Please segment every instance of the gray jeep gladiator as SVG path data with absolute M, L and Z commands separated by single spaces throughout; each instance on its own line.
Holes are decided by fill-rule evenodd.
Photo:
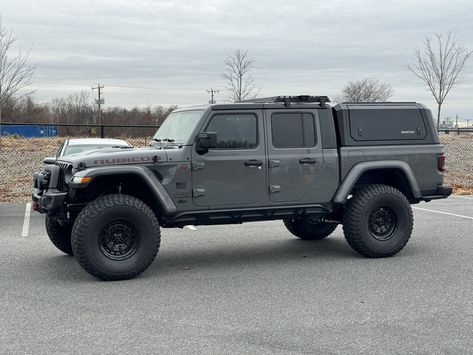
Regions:
M 160 228 L 237 223 L 267 220 L 282 220 L 290 233 L 303 240 L 318 240 L 329 236 L 340 223 L 347 241 L 352 248 L 364 256 L 374 258 L 392 256 L 401 250 L 409 240 L 413 226 L 411 204 L 449 197 L 453 188 L 443 184 L 445 157 L 429 110 L 421 104 L 410 102 L 388 103 L 344 103 L 331 106 L 326 96 L 295 96 L 257 99 L 235 103 L 197 106 L 175 110 L 157 131 L 150 146 L 136 149 L 115 148 L 60 158 L 34 175 L 33 209 L 46 215 L 46 230 L 53 244 L 62 251 L 75 257 L 86 271 L 98 278 L 106 280 L 128 279 L 142 273 L 155 259 L 160 243 Z

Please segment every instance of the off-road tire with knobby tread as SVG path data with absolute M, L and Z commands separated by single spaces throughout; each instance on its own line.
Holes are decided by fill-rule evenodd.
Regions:
M 80 212 L 73 226 L 72 233 L 72 250 L 82 268 L 92 275 L 103 280 L 120 280 L 133 278 L 147 269 L 154 260 L 159 249 L 160 243 L 160 227 L 154 212 L 144 202 L 133 196 L 122 194 L 112 194 L 102 196 L 91 202 Z M 118 260 L 110 256 L 111 254 L 104 251 L 104 247 L 103 237 L 106 233 L 108 226 L 123 223 L 133 230 L 134 249 L 130 250 L 130 255 Z M 113 238 L 118 235 L 113 233 Z
M 71 234 L 72 226 L 68 225 L 63 226 L 53 217 L 46 215 L 45 220 L 45 225 L 47 233 L 49 238 L 56 248 L 65 253 L 71 256 L 74 256 L 71 244 Z
M 312 223 L 302 218 L 294 218 L 292 219 L 286 219 L 283 221 L 287 229 L 295 236 L 301 239 L 306 240 L 320 240 L 325 238 L 329 236 L 337 227 L 338 223 L 326 222 Z
M 405 247 L 411 235 L 413 227 L 413 216 L 411 207 L 408 200 L 402 192 L 391 186 L 380 184 L 361 186 L 355 190 L 351 199 L 347 200 L 343 216 L 343 228 L 345 237 L 350 246 L 359 253 L 367 257 L 373 258 L 388 257 L 397 253 Z M 381 239 L 379 235 L 374 234 L 373 229 L 370 224 L 370 220 L 376 212 L 383 209 L 388 209 L 393 216 L 394 224 L 389 233 Z

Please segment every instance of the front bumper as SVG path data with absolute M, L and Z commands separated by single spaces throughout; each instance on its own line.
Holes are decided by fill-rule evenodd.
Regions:
M 53 165 L 46 165 L 43 171 L 34 174 L 33 179 L 33 187 L 32 198 L 33 202 L 32 206 L 34 210 L 45 214 L 59 216 L 63 217 L 65 214 L 63 207 L 68 193 L 67 191 L 61 191 L 60 187 L 64 185 L 62 182 L 64 178 L 59 166 Z
M 32 206 L 35 211 L 46 214 L 53 215 L 60 215 L 64 214 L 63 209 L 64 203 L 68 192 L 62 192 L 55 190 L 48 190 L 45 192 L 37 188 L 33 189 L 32 198 L 33 202 Z

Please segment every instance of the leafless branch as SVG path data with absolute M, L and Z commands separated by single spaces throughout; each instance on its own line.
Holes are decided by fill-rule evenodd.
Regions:
M 465 77 L 464 72 L 465 64 L 468 59 L 473 53 L 459 43 L 455 32 L 450 31 L 444 36 L 441 34 L 435 34 L 424 39 L 422 50 L 417 50 L 414 54 L 414 62 L 407 67 L 413 74 L 424 82 L 435 99 L 438 105 L 437 118 L 437 128 L 440 124 L 440 115 L 441 107 L 445 99 L 451 90 L 462 82 Z
M 238 49 L 224 60 L 225 71 L 222 75 L 225 82 L 225 88 L 230 98 L 235 101 L 238 101 L 250 98 L 256 95 L 257 89 L 254 78 L 251 76 L 251 72 L 255 67 L 255 59 L 248 57 L 248 50 Z
M 365 79 L 353 81 L 348 82 L 342 91 L 342 95 L 335 100 L 341 102 L 343 101 L 356 102 L 383 102 L 393 95 L 393 91 L 390 85 L 382 82 L 375 78 L 365 78 Z
M 8 31 L 3 27 L 2 19 L 0 15 L 0 116 L 1 114 L 1 108 L 8 102 L 14 101 L 21 97 L 31 94 L 33 92 L 23 92 L 20 96 L 19 94 L 23 89 L 31 85 L 31 81 L 36 67 L 28 65 L 28 60 L 31 48 L 26 52 L 22 52 L 20 48 L 18 54 L 10 55 L 15 39 L 12 34 L 12 30 Z

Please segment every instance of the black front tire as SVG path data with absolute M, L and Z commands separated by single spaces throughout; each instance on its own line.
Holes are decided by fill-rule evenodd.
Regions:
M 346 240 L 353 249 L 359 253 L 367 257 L 374 258 L 389 257 L 397 253 L 404 248 L 410 238 L 413 227 L 413 216 L 411 207 L 408 200 L 402 192 L 393 187 L 387 185 L 377 184 L 360 187 L 355 191 L 351 199 L 349 199 L 345 207 L 343 218 L 343 228 Z
M 72 226 L 68 225 L 62 225 L 54 218 L 50 216 L 46 215 L 45 221 L 45 225 L 48 236 L 52 243 L 56 247 L 61 251 L 71 256 L 74 256 L 71 244 L 71 234 Z
M 287 229 L 295 236 L 301 239 L 306 240 L 320 240 L 325 238 L 331 234 L 336 228 L 338 224 L 329 222 L 312 222 L 306 219 L 300 218 L 295 218 L 291 219 L 285 219 L 284 223 Z
M 72 250 L 82 268 L 92 275 L 103 280 L 120 280 L 133 278 L 147 269 L 154 260 L 159 249 L 160 243 L 160 227 L 154 212 L 142 201 L 132 196 L 121 194 L 112 194 L 100 197 L 90 203 L 79 213 L 72 230 Z

